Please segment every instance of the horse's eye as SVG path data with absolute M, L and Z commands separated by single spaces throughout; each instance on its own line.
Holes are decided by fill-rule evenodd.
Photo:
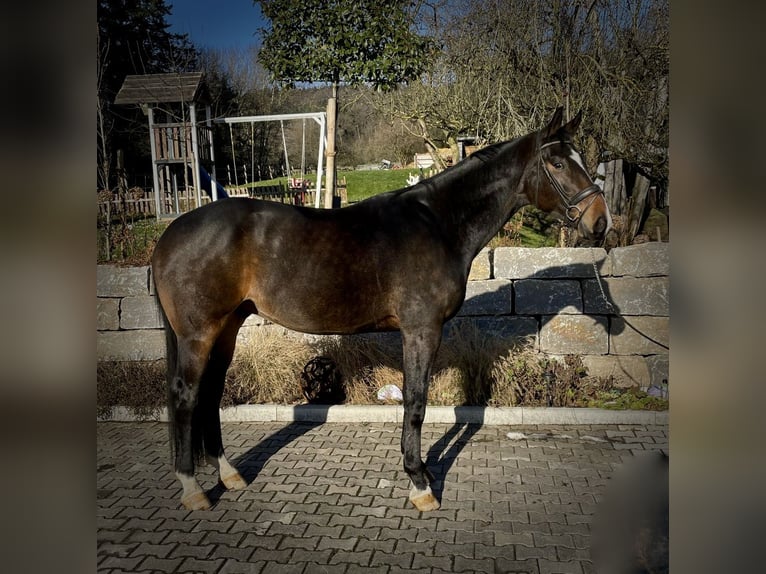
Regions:
M 560 170 L 564 167 L 562 162 L 557 161 L 553 163 L 553 165 L 556 169 Z

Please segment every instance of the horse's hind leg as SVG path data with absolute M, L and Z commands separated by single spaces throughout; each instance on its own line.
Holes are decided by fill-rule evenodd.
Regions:
M 413 484 L 409 498 L 415 507 L 421 511 L 437 510 L 440 505 L 430 488 L 429 481 L 432 477 L 421 457 L 421 429 L 425 414 L 430 374 L 432 365 L 441 340 L 441 325 L 437 327 L 425 328 L 414 330 L 402 330 L 404 359 L 404 416 L 401 443 L 405 469 Z
M 179 340 L 177 362 L 174 375 L 169 386 L 169 401 L 175 457 L 175 472 L 183 487 L 182 504 L 189 510 L 200 510 L 210 508 L 210 502 L 194 476 L 194 460 L 201 441 L 194 411 L 197 404 L 200 382 L 205 369 L 211 345 L 200 340 Z
M 237 333 L 244 319 L 237 315 L 231 315 L 222 332 L 219 336 L 210 354 L 210 359 L 201 384 L 198 405 L 203 431 L 203 438 L 205 453 L 208 461 L 216 467 L 219 473 L 220 480 L 227 489 L 243 489 L 247 484 L 236 469 L 231 465 L 225 456 L 221 433 L 220 413 L 219 409 L 224 388 L 226 372 L 231 362 L 235 347 Z

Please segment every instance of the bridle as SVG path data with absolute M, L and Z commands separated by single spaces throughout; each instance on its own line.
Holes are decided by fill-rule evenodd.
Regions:
M 558 144 L 563 145 L 572 145 L 571 141 L 562 141 L 558 140 L 542 144 L 539 149 L 540 153 L 540 163 L 546 175 L 552 186 L 558 193 L 563 203 L 564 209 L 564 214 L 570 226 L 575 226 L 595 200 L 600 195 L 604 195 L 603 190 L 594 184 L 587 187 L 576 194 L 572 198 L 568 197 L 562 186 L 553 176 L 548 169 L 542 156 L 542 150 L 550 146 Z M 578 204 L 587 198 L 593 196 L 584 208 L 579 208 Z

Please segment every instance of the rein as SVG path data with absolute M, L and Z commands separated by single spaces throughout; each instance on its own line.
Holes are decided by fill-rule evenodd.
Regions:
M 567 141 L 553 141 L 540 146 L 540 163 L 548 179 L 552 186 L 558 193 L 565 207 L 564 212 L 565 216 L 568 221 L 570 226 L 574 226 L 581 218 L 599 195 L 604 195 L 603 190 L 594 184 L 585 188 L 570 198 L 567 195 L 561 184 L 556 180 L 550 172 L 545 163 L 542 156 L 542 150 L 547 147 L 557 144 L 567 144 L 571 146 L 571 142 Z M 578 204 L 587 198 L 593 196 L 584 208 L 579 208 Z

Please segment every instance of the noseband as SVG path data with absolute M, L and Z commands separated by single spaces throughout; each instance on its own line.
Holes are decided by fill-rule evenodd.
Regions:
M 566 144 L 571 146 L 571 142 L 567 141 L 553 141 L 540 146 L 540 162 L 546 175 L 552 186 L 558 193 L 565 207 L 564 212 L 570 226 L 576 225 L 588 209 L 599 195 L 604 195 L 603 190 L 594 184 L 587 187 L 570 198 L 567 195 L 561 184 L 555 179 L 548 169 L 542 156 L 542 150 L 547 147 L 557 144 Z M 593 196 L 592 198 L 584 208 L 580 209 L 577 205 L 589 196 Z

